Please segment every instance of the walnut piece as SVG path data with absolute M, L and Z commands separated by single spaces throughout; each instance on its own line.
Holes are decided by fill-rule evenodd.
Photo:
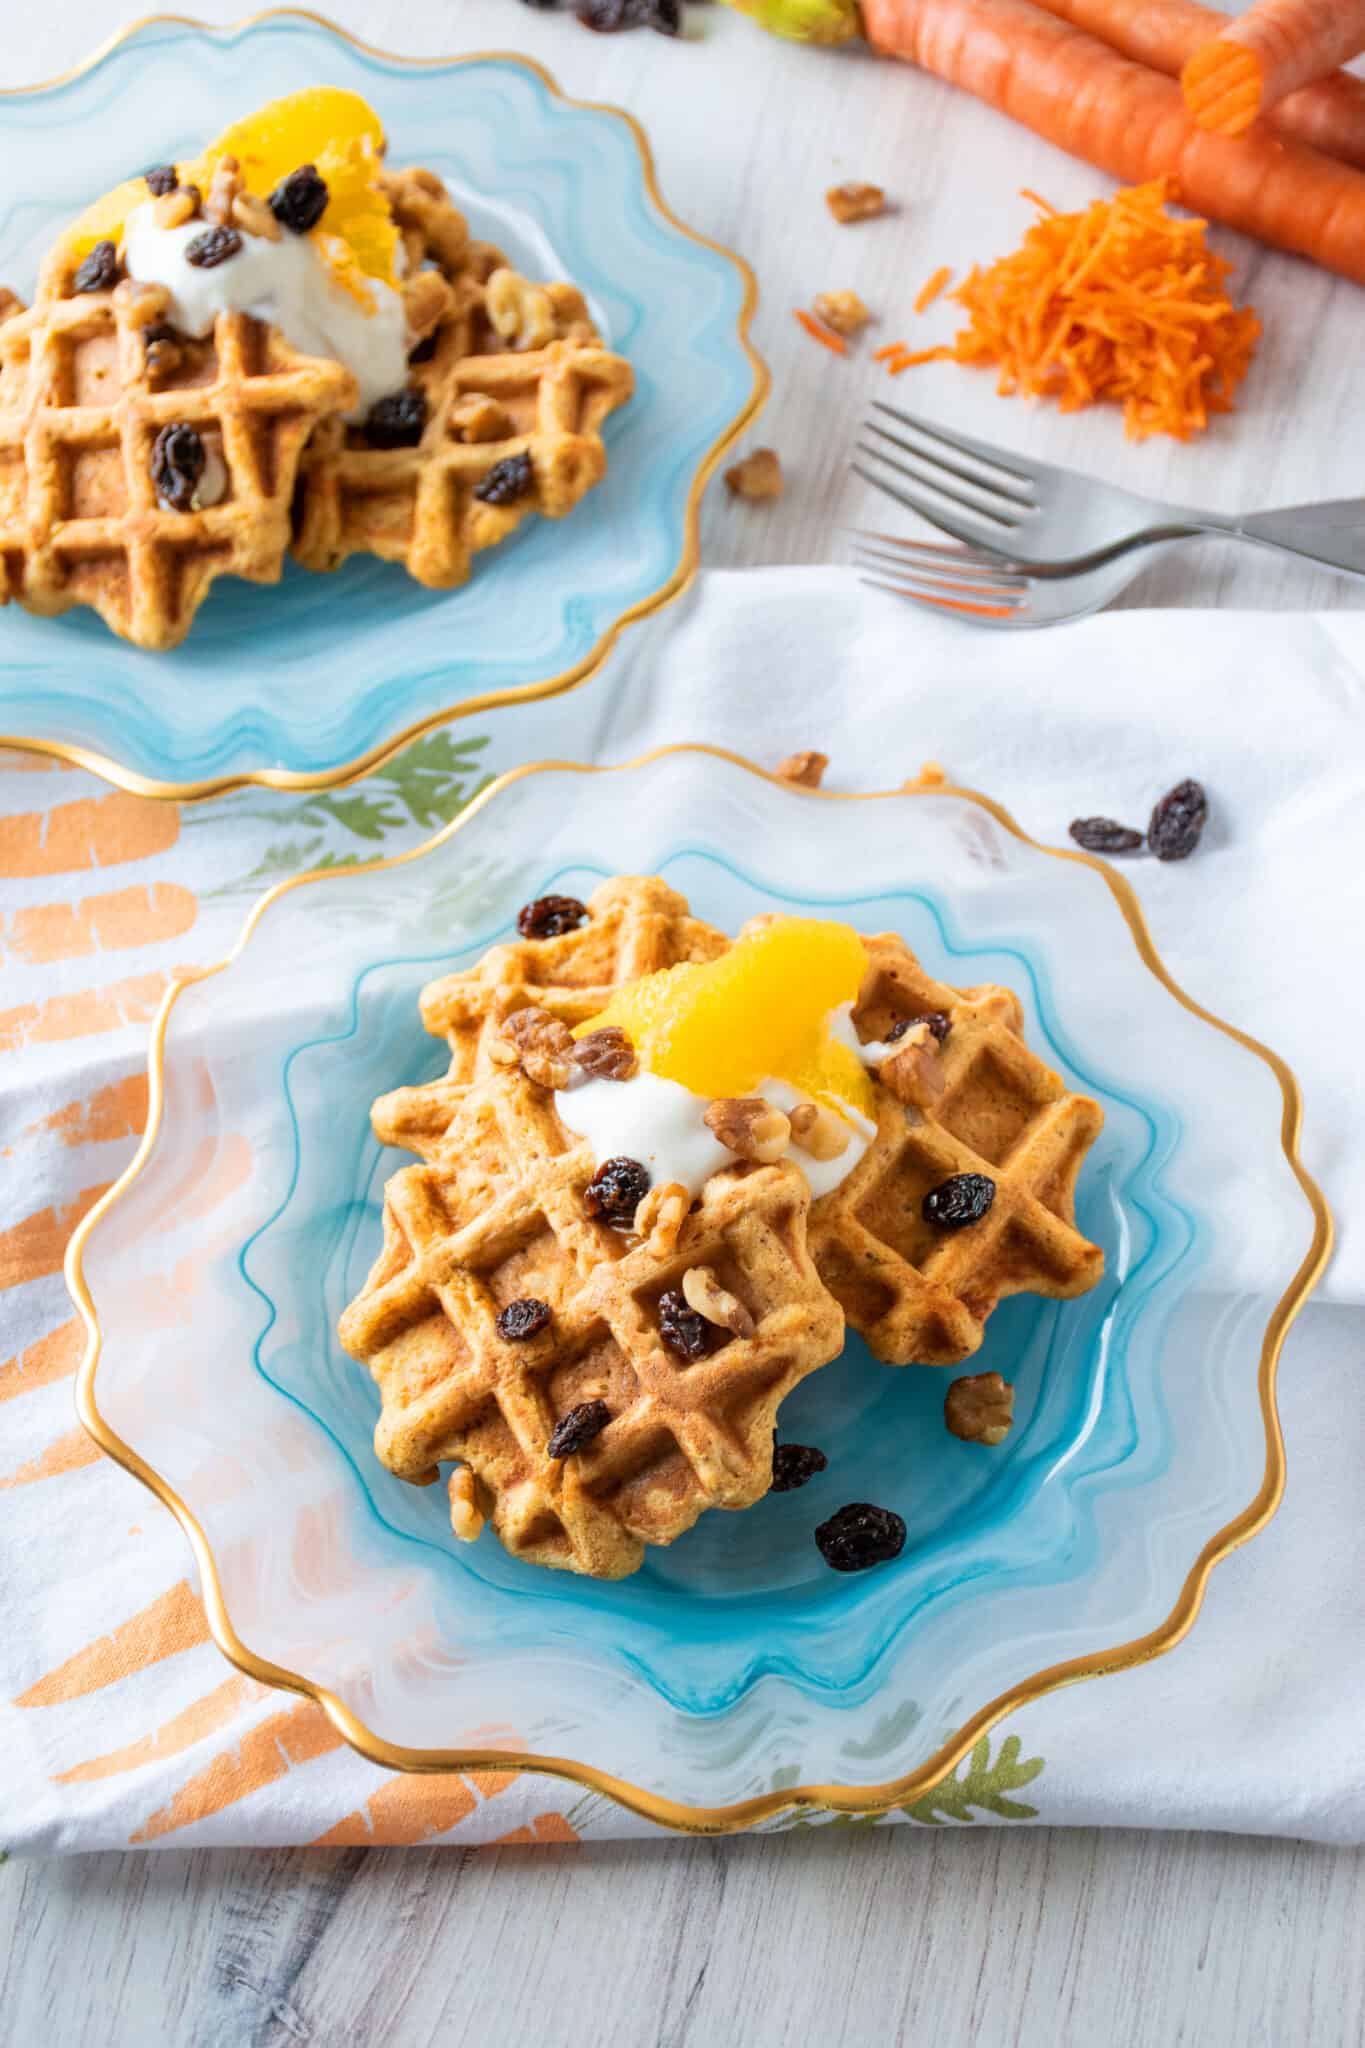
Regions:
M 687 1189 L 681 1183 L 669 1182 L 652 1187 L 637 1207 L 633 1221 L 633 1232 L 645 1241 L 645 1248 L 651 1257 L 658 1259 L 670 1257 L 676 1248 L 680 1233 L 690 1209 L 690 1199 Z
M 944 1091 L 945 1079 L 938 1041 L 929 1024 L 922 1021 L 911 1026 L 896 1043 L 894 1052 L 881 1062 L 877 1070 L 879 1079 L 901 1103 L 921 1109 L 931 1108 Z
M 487 1515 L 481 1502 L 479 1485 L 475 1475 L 468 1466 L 460 1466 L 452 1473 L 449 1483 L 450 1518 L 453 1531 L 458 1540 L 470 1542 L 476 1540 L 486 1523 Z
M 153 220 L 158 229 L 167 230 L 179 227 L 198 215 L 201 202 L 199 190 L 195 185 L 182 185 L 152 201 Z
M 782 779 L 810 789 L 818 788 L 829 765 L 829 758 L 817 750 L 800 750 L 786 757 L 778 766 L 776 773 Z
M 848 224 L 879 215 L 887 207 L 885 190 L 875 184 L 852 182 L 829 188 L 826 193 L 826 202 L 835 220 L 841 224 Z
M 732 1335 L 745 1339 L 752 1337 L 756 1328 L 755 1320 L 749 1310 L 731 1293 L 721 1286 L 712 1267 L 702 1265 L 687 1270 L 682 1277 L 682 1291 L 688 1306 L 710 1323 L 730 1331 Z
M 488 317 L 499 337 L 510 347 L 518 351 L 543 348 L 556 338 L 558 327 L 554 305 L 545 289 L 530 282 L 511 269 L 501 267 L 492 273 L 485 286 L 485 303 Z
M 628 1035 L 620 1027 L 607 1026 L 590 1033 L 575 1042 L 573 1057 L 577 1065 L 592 1078 L 624 1082 L 634 1076 L 638 1063 L 634 1047 Z
M 764 1164 L 775 1163 L 786 1150 L 791 1138 L 791 1126 L 788 1117 L 760 1098 L 721 1098 L 710 1103 L 703 1120 L 722 1145 L 742 1158 Z
M 231 211 L 231 224 L 246 234 L 277 243 L 283 238 L 281 225 L 265 201 L 243 189 L 235 196 Z
M 480 443 L 510 438 L 513 432 L 513 423 L 503 406 L 493 399 L 472 393 L 458 402 L 449 414 L 449 428 L 454 436 L 465 443 Z
M 842 335 L 850 336 L 859 332 L 872 318 L 871 312 L 859 295 L 850 288 L 816 294 L 813 303 L 814 311 L 827 326 Z
M 424 269 L 406 279 L 402 287 L 403 306 L 409 346 L 427 340 L 453 305 L 454 295 L 447 281 L 436 270 Z
M 0 286 L 0 323 L 25 310 L 23 302 L 16 293 L 7 287 Z
M 572 1076 L 571 1062 L 576 1048 L 568 1025 L 538 1006 L 529 1006 L 513 1012 L 502 1022 L 499 1034 L 490 1044 L 489 1051 L 496 1064 L 520 1065 L 527 1078 L 537 1085 L 552 1090 L 566 1088 Z
M 230 154 L 220 158 L 214 170 L 207 195 L 203 201 L 203 212 L 210 221 L 225 227 L 232 226 L 235 202 L 244 189 L 244 181 L 238 160 Z
M 756 501 L 778 497 L 784 489 L 784 479 L 779 458 L 772 448 L 759 448 L 725 471 L 725 482 L 732 495 L 745 500 Z
M 846 1123 L 829 1109 L 810 1101 L 798 1105 L 789 1113 L 792 1143 L 813 1159 L 824 1162 L 839 1156 L 849 1147 L 850 1131 Z
M 1008 1434 L 1013 1422 L 1014 1389 L 997 1371 L 959 1377 L 949 1386 L 944 1405 L 945 1422 L 949 1431 L 962 1440 L 993 1446 L 1000 1444 Z

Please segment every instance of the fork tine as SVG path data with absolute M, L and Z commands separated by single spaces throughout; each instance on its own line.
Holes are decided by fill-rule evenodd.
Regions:
M 875 578 L 864 576 L 860 580 L 869 587 L 882 589 L 899 596 L 910 602 L 966 617 L 1014 623 L 1025 615 L 1025 608 L 1015 605 L 1004 605 L 970 602 L 919 592 L 902 584 L 883 582 Z
M 873 434 L 914 457 L 916 461 L 931 469 L 952 476 L 989 500 L 993 500 L 1011 509 L 1029 513 L 1038 509 L 1031 491 L 1018 491 L 997 479 L 984 477 L 936 452 L 908 440 L 873 421 L 864 422 L 864 432 Z
M 937 440 L 958 453 L 973 456 L 1032 488 L 1034 479 L 1030 472 L 1017 466 L 1021 458 L 1014 456 L 994 445 L 956 430 L 951 431 L 880 399 L 870 401 L 875 408 L 924 435 Z
M 873 472 L 854 461 L 850 465 L 854 473 L 935 527 L 967 545 L 985 550 L 1000 559 L 1008 559 L 1007 532 L 1001 529 L 994 537 L 972 526 L 964 519 L 919 496 L 899 488 L 886 477 Z
M 897 553 L 860 544 L 855 549 L 855 561 L 861 566 L 874 566 L 947 589 L 970 590 L 976 594 L 993 593 L 1009 595 L 1026 589 L 1026 579 L 1010 571 L 999 570 L 968 564 L 954 565 L 942 562 L 924 564 L 914 560 L 908 562 Z
M 883 545 L 901 552 L 910 557 L 941 560 L 949 564 L 971 565 L 994 568 L 1023 566 L 1009 562 L 996 552 L 961 543 L 930 543 L 879 530 L 848 527 L 841 529 L 845 536 L 862 543 Z
M 1017 519 L 984 504 L 977 498 L 969 498 L 949 484 L 927 472 L 931 466 L 925 462 L 921 468 L 901 460 L 879 447 L 861 441 L 855 444 L 857 451 L 883 464 L 895 474 L 922 485 L 974 517 L 980 524 L 981 531 L 997 538 L 1007 536 L 1015 531 L 1021 522 Z

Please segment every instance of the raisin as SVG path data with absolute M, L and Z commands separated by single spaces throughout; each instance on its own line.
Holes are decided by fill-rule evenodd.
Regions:
M 692 1362 L 708 1354 L 718 1333 L 715 1326 L 690 1306 L 679 1290 L 669 1290 L 660 1297 L 658 1307 L 661 1336 L 668 1348 L 681 1357 Z
M 588 1215 L 621 1229 L 630 1229 L 638 1205 L 650 1188 L 651 1178 L 647 1168 L 638 1161 L 624 1157 L 615 1157 L 602 1164 L 585 1190 L 584 1203 Z
M 968 1172 L 952 1176 L 928 1192 L 923 1198 L 922 1213 L 925 1221 L 943 1230 L 956 1230 L 979 1221 L 987 1214 L 994 1200 L 996 1184 L 986 1175 Z
M 635 1050 L 628 1035 L 619 1027 L 607 1026 L 590 1033 L 576 1042 L 573 1055 L 576 1064 L 591 1077 L 624 1082 L 633 1076 L 637 1065 Z
M 1097 816 L 1072 820 L 1068 828 L 1070 836 L 1085 850 L 1099 854 L 1124 854 L 1137 851 L 1144 846 L 1144 834 L 1106 817 Z
M 282 226 L 299 235 L 305 234 L 319 223 L 329 203 L 329 188 L 312 164 L 308 163 L 299 167 L 281 182 L 269 196 L 268 204 L 275 218 Z
M 110 289 L 119 278 L 119 266 L 115 244 L 108 239 L 97 243 L 76 270 L 73 281 L 73 290 L 77 293 L 86 293 Z
M 192 510 L 196 491 L 204 470 L 206 458 L 203 442 L 193 426 L 178 422 L 166 425 L 159 431 L 153 446 L 150 468 L 153 484 L 160 502 L 169 509 L 180 512 Z
M 535 1297 L 520 1297 L 508 1303 L 496 1317 L 497 1332 L 506 1342 L 521 1342 L 534 1337 L 550 1323 L 553 1314 L 549 1304 Z
M 893 1511 L 867 1503 L 850 1503 L 841 1508 L 815 1530 L 815 1542 L 826 1562 L 836 1571 L 853 1572 L 893 1559 L 903 1550 L 907 1529 L 902 1518 Z
M 605 1400 L 595 1399 L 577 1405 L 566 1412 L 556 1425 L 547 1443 L 546 1456 L 553 1460 L 562 1460 L 580 1450 L 599 1435 L 612 1418 Z
M 217 267 L 238 253 L 242 246 L 242 237 L 236 229 L 215 225 L 197 236 L 186 245 L 184 252 L 186 261 L 195 267 L 208 269 Z
M 506 457 L 495 463 L 482 480 L 474 488 L 472 494 L 477 501 L 496 507 L 511 503 L 524 496 L 534 484 L 534 471 L 530 456 L 523 451 Z
M 888 1043 L 897 1043 L 914 1025 L 925 1024 L 940 1045 L 945 1041 L 952 1027 L 950 1017 L 940 1010 L 897 1019 L 888 1029 L 886 1037 Z
M 171 324 L 163 321 L 152 323 L 142 329 L 142 338 L 145 350 L 159 343 L 171 343 L 178 344 L 183 338 L 180 332 Z
M 818 1448 L 792 1443 L 775 1443 L 773 1453 L 772 1492 L 782 1492 L 799 1489 L 826 1468 L 828 1462 L 826 1456 Z
M 365 420 L 363 430 L 365 437 L 374 448 L 387 449 L 415 446 L 419 443 L 426 423 L 428 411 L 426 398 L 421 391 L 406 389 L 381 398 L 371 406 Z
M 1152 851 L 1161 862 L 1186 859 L 1197 847 L 1208 816 L 1207 796 L 1202 786 L 1197 780 L 1187 779 L 1174 786 L 1154 807 L 1148 829 L 1148 841 Z
M 517 929 L 522 936 L 529 939 L 553 938 L 574 931 L 588 921 L 589 913 L 582 901 L 569 896 L 549 894 L 522 906 L 517 915 Z
M 581 25 L 599 33 L 613 33 L 636 26 L 638 18 L 636 0 L 582 0 L 575 10 L 577 19 Z
M 153 197 L 161 197 L 178 188 L 179 181 L 177 169 L 173 164 L 164 164 L 151 167 L 144 174 L 145 182 Z
M 411 365 L 418 365 L 432 360 L 436 350 L 438 330 L 434 330 L 415 345 L 408 353 L 407 361 Z

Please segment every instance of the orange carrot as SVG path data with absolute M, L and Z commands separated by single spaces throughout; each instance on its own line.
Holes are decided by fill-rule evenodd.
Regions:
M 1046 11 L 1101 39 L 1122 54 L 1175 79 L 1198 51 L 1231 26 L 1226 15 L 1201 0 L 1036 0 Z M 1365 79 L 1338 70 L 1290 93 L 1267 111 L 1270 124 L 1282 134 L 1306 143 L 1359 168 L 1365 168 Z
M 913 304 L 913 309 L 916 314 L 922 314 L 931 306 L 951 279 L 952 271 L 951 266 L 942 266 L 931 275 L 921 289 Z
M 826 328 L 803 308 L 793 309 L 795 318 L 811 337 L 838 355 L 844 356 L 848 354 L 847 346 L 841 337 Z
M 1365 175 L 1298 143 L 1256 132 L 1235 140 L 1203 131 L 1190 119 L 1177 86 L 1052 16 L 1033 0 L 862 0 L 865 31 L 874 48 L 916 64 L 973 93 L 1056 145 L 1132 186 L 1170 175 L 1184 205 L 1365 285 Z
M 1365 49 L 1365 0 L 1257 0 L 1246 15 L 1228 23 L 1189 59 L 1180 73 L 1186 104 L 1200 127 L 1228 135 L 1242 134 L 1258 118 L 1298 89 L 1320 79 Z

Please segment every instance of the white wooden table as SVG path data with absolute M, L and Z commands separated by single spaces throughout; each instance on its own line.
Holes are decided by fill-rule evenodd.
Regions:
M 10 1865 L 0 1876 L 5 2038 L 106 2048 L 135 2044 L 503 2044 L 828 2044 L 1196 2044 L 1345 2044 L 1365 2039 L 1365 1853 L 1219 1837 L 898 1828 L 874 1833 L 491 1852 L 171 1853 Z M 1008 248 L 1025 220 L 1017 200 L 982 176 L 995 117 L 866 57 L 780 47 L 714 7 L 694 15 L 701 39 L 679 48 L 644 32 L 607 40 L 508 0 L 332 0 L 343 23 L 376 44 L 415 55 L 499 47 L 529 50 L 573 93 L 629 105 L 652 134 L 665 193 L 686 219 L 751 256 L 764 292 L 755 338 L 774 368 L 774 396 L 754 439 L 779 448 L 791 482 L 781 502 L 754 510 L 713 493 L 704 524 L 709 560 L 733 564 L 838 560 L 842 523 L 904 524 L 845 472 L 846 451 L 873 377 L 865 364 L 838 365 L 801 335 L 788 310 L 827 286 L 854 285 L 900 334 L 917 284 L 941 261 Z M 1122 450 L 1108 423 L 1035 421 L 1021 408 L 998 408 L 995 430 L 1026 448 L 1045 429 L 1049 454 L 1104 468 L 1156 493 L 1226 508 L 1359 493 L 1365 480 L 1356 367 L 1365 330 L 1365 298 L 1303 267 L 1249 250 L 1240 282 L 1265 315 L 1268 334 L 1241 413 L 1204 448 Z M 1131 589 L 1129 602 L 1313 607 L 1365 603 L 1365 590 L 1265 557 L 1211 545 L 1164 561 Z M 23 32 L 8 45 L 5 85 L 54 76 L 117 28 L 133 0 L 64 0 L 23 10 Z M 839 231 L 823 212 L 823 187 L 842 178 L 874 178 L 898 197 L 897 219 Z M 1022 138 L 1010 163 L 1065 204 L 1086 196 L 1096 180 Z M 925 409 L 962 413 L 963 373 L 934 371 L 914 388 Z M 198 0 L 212 18 L 231 18 L 225 0 Z

